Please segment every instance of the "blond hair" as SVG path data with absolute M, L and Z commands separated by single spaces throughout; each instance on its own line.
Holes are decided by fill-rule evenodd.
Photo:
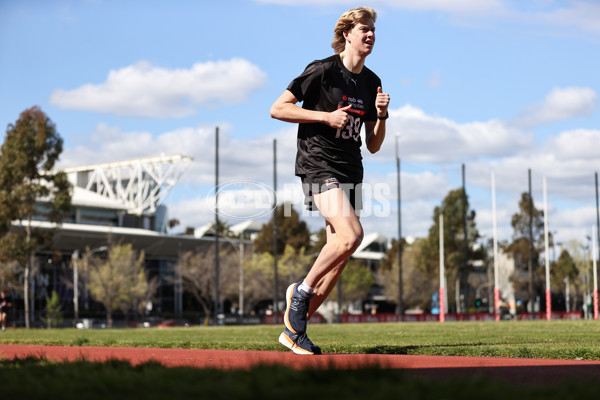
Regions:
M 372 19 L 375 23 L 377 15 L 373 9 L 369 7 L 358 7 L 347 11 L 340 17 L 335 26 L 334 31 L 334 36 L 331 45 L 337 55 L 345 49 L 346 40 L 343 33 L 349 31 L 362 19 Z

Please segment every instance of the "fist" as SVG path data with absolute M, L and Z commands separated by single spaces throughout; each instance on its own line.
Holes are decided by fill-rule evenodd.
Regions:
M 351 105 L 342 107 L 330 113 L 329 114 L 328 125 L 335 129 L 340 129 L 344 128 L 349 118 L 347 112 L 351 107 Z

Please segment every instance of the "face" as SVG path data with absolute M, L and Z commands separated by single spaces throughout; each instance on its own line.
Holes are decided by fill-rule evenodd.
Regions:
M 371 53 L 375 43 L 375 28 L 374 21 L 369 18 L 367 19 L 361 19 L 350 31 L 345 34 L 346 40 L 350 47 L 359 54 L 365 56 Z

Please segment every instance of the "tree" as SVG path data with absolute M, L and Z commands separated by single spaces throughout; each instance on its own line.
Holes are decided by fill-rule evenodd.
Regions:
M 48 329 L 53 328 L 57 328 L 62 324 L 63 320 L 63 315 L 60 302 L 58 295 L 56 291 L 52 291 L 50 298 L 46 296 L 46 308 L 45 317 L 41 318 L 43 323 L 47 326 Z
M 350 259 L 348 263 L 345 267 L 342 275 L 340 279 L 341 285 L 341 299 L 342 305 L 347 304 L 357 300 L 364 301 L 375 281 L 373 274 L 365 264 L 355 259 Z M 339 287 L 337 284 L 328 297 L 328 300 L 333 301 L 337 300 Z
M 450 191 L 444 199 L 441 207 L 435 207 L 433 215 L 433 223 L 424 242 L 420 244 L 420 249 L 418 257 L 418 265 L 424 273 L 426 279 L 435 279 L 439 274 L 439 242 L 439 233 L 440 229 L 439 216 L 443 214 L 443 231 L 445 268 L 448 284 L 447 289 L 450 294 L 459 282 L 461 268 L 467 267 L 467 275 L 472 266 L 472 261 L 483 259 L 483 250 L 476 244 L 480 236 L 476 227 L 475 218 L 476 214 L 474 210 L 469 210 L 468 195 L 465 200 L 467 211 L 467 237 L 465 238 L 463 224 L 463 188 Z M 455 306 L 459 299 L 454 299 Z M 465 246 L 467 250 L 467 254 L 465 259 Z
M 11 289 L 15 288 L 18 284 L 18 277 L 20 269 L 19 263 L 14 260 L 12 261 L 0 261 L 0 287 L 10 287 Z
M 552 277 L 553 282 L 561 283 L 564 279 L 568 277 L 570 281 L 575 281 L 579 274 L 579 270 L 574 260 L 566 249 L 563 249 L 560 255 L 558 260 L 551 271 Z
M 286 205 L 280 205 L 268 223 L 262 228 L 254 242 L 255 250 L 258 253 L 268 252 L 273 255 L 273 228 L 274 218 L 277 218 L 277 225 L 278 229 L 277 236 L 277 249 L 279 255 L 283 254 L 286 246 L 290 245 L 298 252 L 302 247 L 309 248 L 310 244 L 310 233 L 305 222 L 301 220 L 299 215 L 292 206 Z M 285 217 L 285 213 L 288 208 L 291 210 L 290 215 Z
M 439 279 L 437 279 L 431 274 L 426 274 L 425 269 L 420 266 L 419 262 L 422 252 L 422 245 L 423 247 L 428 239 L 424 238 L 410 244 L 404 241 L 402 248 L 403 284 L 402 292 L 403 294 L 403 303 L 406 309 L 415 308 L 422 309 L 426 309 L 430 306 L 432 294 L 437 291 L 439 284 Z M 384 288 L 384 292 L 387 298 L 396 300 L 398 297 L 399 281 L 398 264 L 398 240 L 393 240 L 391 245 L 387 252 L 379 271 L 378 278 L 379 282 Z
M 70 209 L 71 201 L 71 188 L 65 173 L 60 171 L 52 171 L 62 151 L 63 141 L 51 120 L 36 106 L 22 112 L 15 124 L 9 124 L 4 142 L 1 148 L 0 167 L 0 251 L 0 259 L 19 261 L 24 267 L 24 298 L 26 327 L 29 328 L 29 276 L 34 264 L 35 249 L 48 244 L 50 235 L 32 228 L 32 220 L 35 215 L 59 224 Z M 24 232 L 11 229 L 14 220 L 25 221 Z
M 252 259 L 248 261 L 245 267 L 246 284 L 245 285 L 245 298 L 249 304 L 255 303 L 262 300 L 274 298 L 274 265 L 272 253 L 267 252 L 261 253 L 254 253 Z M 296 251 L 292 245 L 286 245 L 280 258 L 277 267 L 278 276 L 279 282 L 284 283 L 279 285 L 278 299 L 284 299 L 287 288 L 290 283 L 296 282 L 305 277 L 313 263 L 314 259 L 312 255 L 306 253 L 303 247 Z
M 116 310 L 127 311 L 131 309 L 136 301 L 148 295 L 148 289 L 149 285 L 146 272 L 143 267 L 144 261 L 144 252 L 137 255 L 131 244 L 113 246 L 109 249 L 108 258 L 104 260 L 92 255 L 89 249 L 85 253 L 83 259 L 84 268 L 88 269 L 89 279 L 88 288 L 92 298 L 105 306 L 107 316 L 107 325 L 110 329 L 113 324 L 112 313 Z
M 214 303 L 215 280 L 214 271 L 215 266 L 214 261 L 214 247 L 213 246 L 205 251 L 196 253 L 192 252 L 183 253 L 174 267 L 176 276 L 172 280 L 178 280 L 177 275 L 180 275 L 183 290 L 188 293 L 192 294 L 200 305 L 206 317 L 205 324 L 208 324 L 212 307 Z M 219 285 L 220 301 L 228 297 L 232 298 L 238 294 L 239 270 L 239 261 L 235 252 L 227 251 L 221 251 L 219 261 Z
M 513 228 L 513 240 L 507 249 L 512 253 L 515 263 L 515 275 L 513 278 L 517 298 L 528 298 L 535 297 L 535 293 L 542 293 L 544 286 L 544 275 L 541 267 L 539 269 L 539 255 L 544 249 L 545 244 L 544 239 L 544 215 L 542 210 L 536 209 L 528 193 L 524 192 L 521 196 L 518 212 L 512 215 L 511 224 Z M 532 225 L 533 241 L 533 256 L 531 268 L 532 277 L 529 275 L 530 245 L 530 236 L 529 232 L 530 220 Z M 531 278 L 534 292 L 529 294 L 528 286 Z M 532 211 L 530 216 L 530 206 Z

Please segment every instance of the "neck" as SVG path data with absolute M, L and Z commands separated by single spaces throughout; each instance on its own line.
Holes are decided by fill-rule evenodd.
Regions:
M 352 52 L 346 49 L 340 53 L 340 57 L 342 62 L 347 69 L 353 73 L 357 74 L 361 72 L 364 66 L 366 57 L 363 57 L 357 54 L 352 54 Z

